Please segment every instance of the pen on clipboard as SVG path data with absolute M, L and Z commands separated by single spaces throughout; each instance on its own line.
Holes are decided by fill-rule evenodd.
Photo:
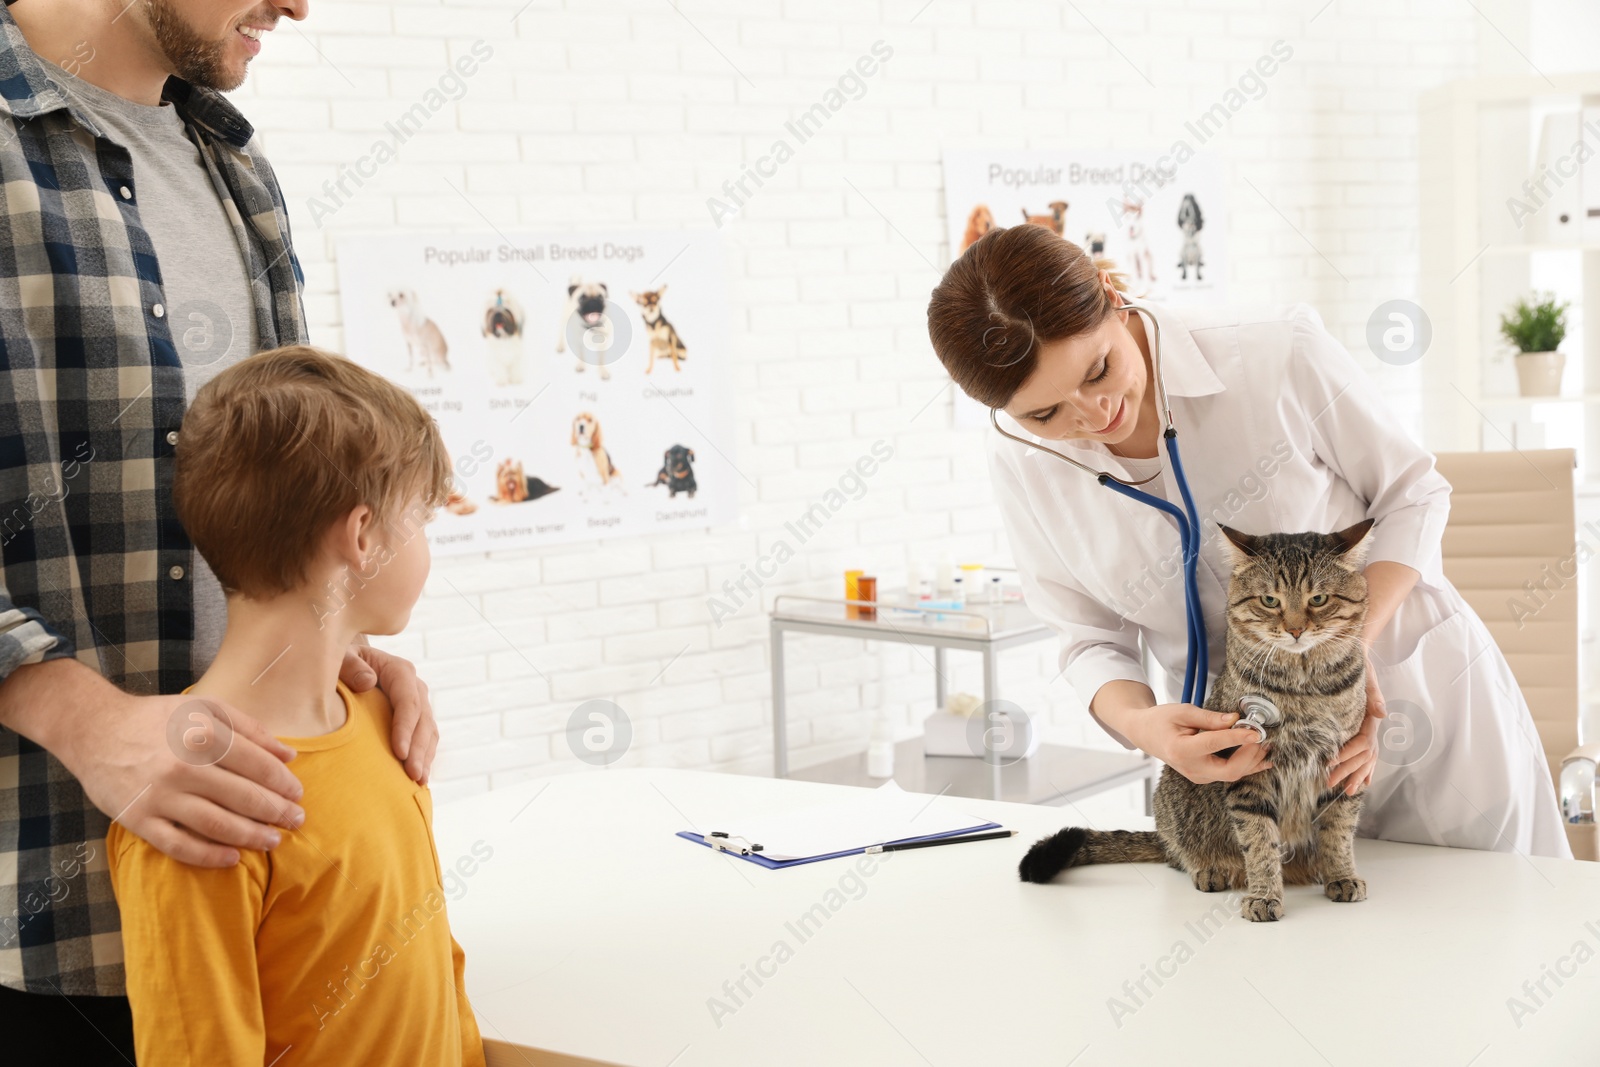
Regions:
M 1014 830 L 1001 830 L 988 833 L 940 838 L 896 844 L 883 844 L 869 846 L 863 851 L 868 854 L 945 845 L 969 841 L 977 841 L 1011 837 L 1020 831 Z
M 749 855 L 753 853 L 762 851 L 764 846 L 757 843 L 751 843 L 741 836 L 730 836 L 727 832 L 713 831 L 705 836 L 705 841 L 716 851 L 727 851 L 742 855 Z

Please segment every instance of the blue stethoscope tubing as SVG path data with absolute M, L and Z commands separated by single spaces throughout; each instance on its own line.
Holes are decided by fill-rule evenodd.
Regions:
M 1183 509 L 1136 487 L 1156 476 L 1129 483 L 1106 471 L 1094 469 L 1057 451 L 1007 432 L 998 424 L 997 409 L 990 408 L 991 423 L 1001 435 L 1050 454 L 1095 476 L 1100 484 L 1127 497 L 1158 509 L 1172 517 L 1178 526 L 1183 557 L 1187 650 L 1182 696 L 1182 703 L 1203 705 L 1209 669 L 1207 633 L 1198 593 L 1197 566 L 1200 543 L 1200 526 L 1197 511 L 1183 467 L 1178 444 L 1178 435 L 1168 403 L 1160 357 L 1160 324 L 1150 309 L 1124 300 L 1120 307 L 1140 314 L 1142 320 L 1153 324 L 1151 349 L 1160 405 L 1165 417 L 1164 442 L 1183 504 Z

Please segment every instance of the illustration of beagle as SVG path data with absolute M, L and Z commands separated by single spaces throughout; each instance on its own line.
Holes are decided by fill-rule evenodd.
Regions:
M 581 412 L 574 419 L 572 424 L 571 443 L 574 448 L 580 480 L 580 493 L 586 493 L 594 479 L 600 488 L 613 484 L 625 493 L 621 475 L 604 446 L 600 424 L 592 412 Z

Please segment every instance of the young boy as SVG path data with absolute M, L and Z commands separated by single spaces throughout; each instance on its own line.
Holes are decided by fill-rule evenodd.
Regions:
M 200 390 L 184 419 L 177 446 L 174 498 L 180 521 L 227 593 L 228 625 L 218 653 L 168 730 L 175 751 L 194 764 L 220 759 L 229 742 L 228 707 L 250 714 L 298 754 L 291 765 L 304 789 L 305 822 L 267 853 L 246 852 L 232 869 L 205 869 L 177 863 L 114 823 L 107 841 L 112 880 L 119 908 L 138 1063 L 154 1065 L 483 1065 L 480 1035 L 463 987 L 464 954 L 449 932 L 427 788 L 412 782 L 390 751 L 391 709 L 378 688 L 357 695 L 337 680 L 344 651 L 358 635 L 401 632 L 430 570 L 423 526 L 451 489 L 451 465 L 433 421 L 409 393 L 347 360 L 299 345 L 262 352 L 227 369 Z M 194 828 L 204 833 L 211 815 L 197 811 Z

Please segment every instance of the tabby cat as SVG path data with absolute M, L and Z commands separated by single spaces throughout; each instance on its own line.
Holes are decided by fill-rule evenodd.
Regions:
M 1323 883 L 1327 897 L 1340 903 L 1365 900 L 1367 886 L 1354 870 L 1353 840 L 1363 798 L 1326 785 L 1336 753 L 1360 728 L 1366 712 L 1365 653 L 1360 637 L 1367 610 L 1367 585 L 1361 571 L 1371 519 L 1337 532 L 1251 535 L 1220 527 L 1233 548 L 1225 664 L 1204 705 L 1210 710 L 1234 712 L 1245 694 L 1264 695 L 1282 711 L 1283 723 L 1266 731 L 1272 767 L 1235 781 L 1196 785 L 1169 766 L 1164 768 L 1154 795 L 1155 832 L 1097 831 L 1070 827 L 1037 842 L 1020 863 L 1020 876 L 1026 882 L 1046 883 L 1067 867 L 1097 863 L 1162 861 L 1191 875 L 1195 887 L 1205 892 L 1242 888 L 1241 915 L 1253 921 L 1276 921 L 1283 916 L 1283 885 Z

